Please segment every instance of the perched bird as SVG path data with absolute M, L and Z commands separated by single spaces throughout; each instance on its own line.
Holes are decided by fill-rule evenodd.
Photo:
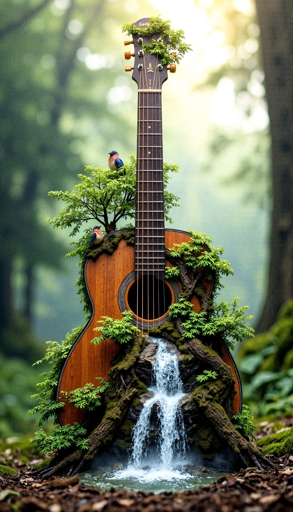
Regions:
M 116 150 L 112 150 L 109 154 L 108 165 L 111 170 L 119 170 L 122 166 L 123 168 L 124 163 L 120 157 L 119 158 L 119 154 Z
M 98 245 L 102 241 L 104 236 L 100 228 L 100 226 L 94 226 L 91 237 L 89 243 L 89 248 L 91 249 L 96 245 Z

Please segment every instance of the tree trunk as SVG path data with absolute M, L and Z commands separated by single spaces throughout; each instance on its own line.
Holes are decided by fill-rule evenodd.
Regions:
M 292 133 L 293 117 L 292 107 L 293 89 L 292 23 L 293 5 L 291 0 L 256 0 L 257 11 L 261 34 L 263 65 L 265 74 L 266 94 L 270 121 L 272 170 L 272 211 L 270 241 L 270 257 L 267 293 L 262 313 L 257 326 L 257 331 L 262 332 L 268 330 L 276 320 L 279 311 L 282 305 L 293 296 L 293 169 L 293 137 Z
M 12 294 L 10 278 L 11 278 L 11 258 L 3 256 L 0 261 L 0 309 L 1 313 L 0 318 L 0 334 L 9 327 L 11 323 L 13 309 L 12 306 Z
M 25 317 L 28 321 L 31 326 L 33 318 L 33 303 L 35 283 L 35 275 L 34 270 L 36 266 L 29 262 L 26 266 L 24 271 L 26 276 L 26 283 L 24 287 L 23 294 L 23 298 L 24 304 L 23 309 L 23 313 Z

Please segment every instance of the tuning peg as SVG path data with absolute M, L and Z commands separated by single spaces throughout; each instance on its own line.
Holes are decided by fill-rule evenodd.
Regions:
M 130 66 L 125 66 L 125 72 L 129 72 L 133 70 L 134 68 Z
M 126 51 L 124 54 L 125 59 L 127 60 L 131 59 L 130 58 L 135 56 L 135 54 L 130 52 L 131 51 Z
M 175 73 L 176 71 L 176 64 L 169 64 L 171 65 L 166 68 L 171 72 L 169 73 Z
M 124 45 L 126 46 L 132 44 L 133 44 L 133 40 L 129 41 L 124 41 Z

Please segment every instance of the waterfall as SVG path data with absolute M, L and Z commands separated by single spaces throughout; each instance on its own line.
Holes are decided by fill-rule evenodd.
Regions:
M 133 433 L 133 449 L 130 463 L 137 469 L 141 468 L 149 458 L 156 459 L 156 465 L 163 469 L 171 469 L 173 462 L 182 460 L 186 454 L 186 445 L 184 423 L 181 409 L 179 403 L 184 394 L 182 391 L 182 382 L 180 378 L 177 354 L 173 351 L 169 351 L 166 342 L 160 338 L 155 340 L 158 346 L 156 356 L 156 360 L 153 366 L 153 375 L 154 385 L 150 389 L 153 393 L 152 397 L 146 401 L 141 412 Z M 152 446 L 150 442 L 149 436 L 151 428 L 151 419 L 153 407 L 156 405 L 158 412 L 158 432 L 156 445 Z

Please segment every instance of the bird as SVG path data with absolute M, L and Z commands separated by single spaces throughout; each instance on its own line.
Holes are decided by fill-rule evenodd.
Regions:
M 122 167 L 124 166 L 124 162 L 122 160 L 119 156 L 119 153 L 115 150 L 113 150 L 109 152 L 109 154 L 108 165 L 111 170 L 118 170 Z
M 96 245 L 97 245 L 102 242 L 104 236 L 100 228 L 102 226 L 94 226 L 89 243 L 89 248 L 91 249 Z

